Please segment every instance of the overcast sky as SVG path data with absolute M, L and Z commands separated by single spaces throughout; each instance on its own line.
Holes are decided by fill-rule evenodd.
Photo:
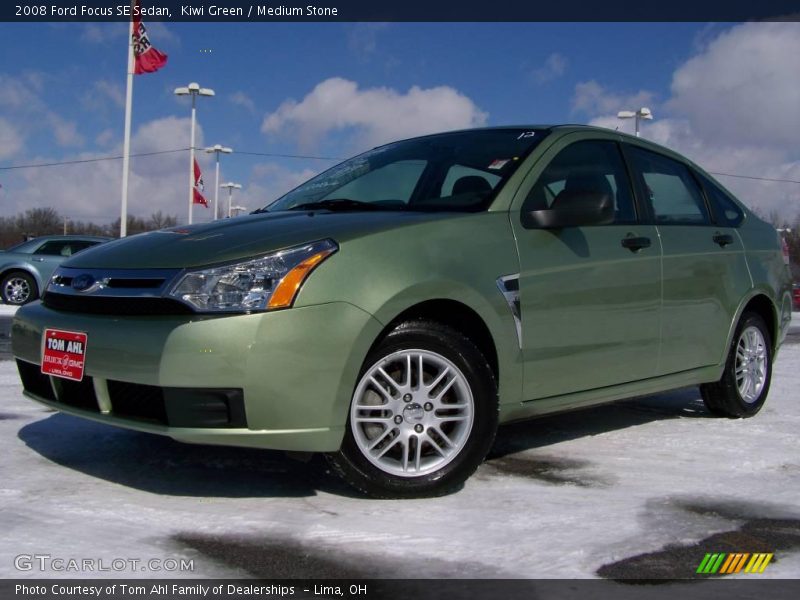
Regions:
M 164 70 L 134 78 L 133 153 L 189 147 L 189 102 L 173 96 L 173 88 L 194 81 L 216 90 L 217 97 L 198 101 L 199 145 L 220 143 L 245 152 L 345 157 L 379 143 L 418 134 L 472 126 L 535 123 L 591 123 L 631 130 L 633 123 L 613 118 L 618 110 L 649 106 L 657 119 L 643 125 L 643 135 L 684 153 L 710 171 L 800 181 L 800 23 L 685 24 L 332 24 L 214 24 L 146 22 L 152 43 L 170 57 Z M 1 24 L 5 50 L 0 56 L 0 167 L 120 155 L 122 143 L 127 31 L 126 24 L 7 24 Z M 121 161 L 0 172 L 0 214 L 8 216 L 26 208 L 52 206 L 72 218 L 108 223 L 119 216 Z M 240 182 L 245 186 L 237 202 L 256 209 L 333 162 L 238 154 L 223 158 L 222 179 Z M 130 213 L 145 217 L 159 209 L 186 221 L 187 152 L 132 159 Z M 719 180 L 747 203 L 766 212 L 775 209 L 792 218 L 800 212 L 800 184 L 763 182 L 720 176 Z M 209 198 L 213 193 L 213 162 L 205 154 L 199 156 Z M 194 221 L 209 220 L 211 212 L 197 207 Z

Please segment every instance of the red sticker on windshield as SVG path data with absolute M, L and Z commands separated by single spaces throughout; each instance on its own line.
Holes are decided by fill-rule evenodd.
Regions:
M 82 381 L 84 374 L 84 366 L 87 342 L 87 334 L 78 332 L 72 332 L 53 329 L 46 329 L 44 333 L 41 369 L 41 373 L 76 381 Z
M 495 159 L 489 164 L 488 169 L 497 170 L 502 169 L 506 164 L 510 162 L 510 159 Z

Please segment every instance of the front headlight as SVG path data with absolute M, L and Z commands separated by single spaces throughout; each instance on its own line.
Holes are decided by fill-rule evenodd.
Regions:
M 168 294 L 170 296 L 189 305 L 199 312 L 248 312 L 290 307 L 305 279 L 312 270 L 326 258 L 338 250 L 338 246 L 333 240 L 323 240 L 275 252 L 256 258 L 237 263 L 200 269 L 186 272 Z

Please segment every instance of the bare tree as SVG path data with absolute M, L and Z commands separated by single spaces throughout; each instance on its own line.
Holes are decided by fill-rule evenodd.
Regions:
M 64 217 L 51 207 L 30 209 L 16 216 L 0 217 L 0 248 L 5 248 L 23 241 L 28 238 L 46 235 L 58 235 L 63 233 L 64 225 Z M 132 215 L 128 216 L 128 231 L 130 235 L 177 225 L 177 217 L 157 211 L 146 220 Z M 119 230 L 119 218 L 105 227 L 88 221 L 69 221 L 69 234 L 117 237 Z
M 177 223 L 177 218 L 172 215 L 165 215 L 159 210 L 151 215 L 147 225 L 149 229 L 156 230 L 170 227 L 174 227 Z
M 48 235 L 61 233 L 63 229 L 63 218 L 54 208 L 48 207 L 46 208 L 36 208 L 28 209 L 24 214 L 16 216 L 16 227 L 19 232 L 25 235 L 34 236 Z

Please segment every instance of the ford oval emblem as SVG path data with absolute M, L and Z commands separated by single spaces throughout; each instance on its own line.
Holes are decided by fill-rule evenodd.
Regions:
M 94 287 L 96 283 L 96 279 L 92 275 L 88 274 L 82 274 L 77 276 L 72 279 L 71 286 L 75 291 L 82 292 L 86 292 L 90 290 Z

